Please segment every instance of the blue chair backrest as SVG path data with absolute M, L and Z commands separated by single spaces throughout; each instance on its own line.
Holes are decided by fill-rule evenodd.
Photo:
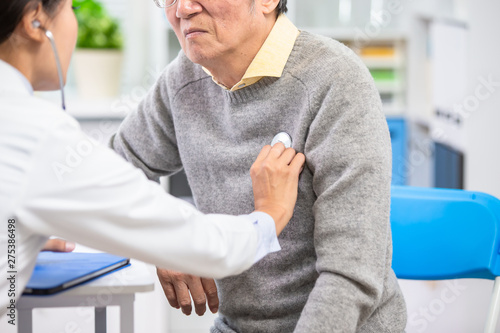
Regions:
M 392 186 L 391 195 L 391 223 L 393 243 L 393 261 L 392 266 L 398 278 L 418 280 L 433 280 L 463 278 L 476 278 L 493 279 L 500 274 L 500 262 L 499 258 L 500 242 L 500 200 L 490 195 L 478 192 L 430 188 L 422 188 L 403 186 Z

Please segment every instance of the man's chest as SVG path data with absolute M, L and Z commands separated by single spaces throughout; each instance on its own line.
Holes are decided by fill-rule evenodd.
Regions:
M 307 97 L 282 98 L 277 94 L 270 94 L 271 97 L 262 100 L 253 98 L 244 103 L 231 103 L 223 95 L 208 91 L 205 98 L 188 99 L 189 94 L 176 98 L 172 116 L 176 133 L 177 144 L 182 162 L 198 206 L 205 211 L 213 211 L 212 207 L 229 198 L 231 203 L 224 206 L 223 212 L 234 213 L 238 210 L 231 210 L 227 206 L 244 206 L 245 210 L 249 208 L 248 202 L 253 203 L 252 185 L 249 170 L 263 146 L 269 145 L 278 132 L 287 132 L 293 140 L 292 148 L 303 153 L 309 126 L 311 122 Z

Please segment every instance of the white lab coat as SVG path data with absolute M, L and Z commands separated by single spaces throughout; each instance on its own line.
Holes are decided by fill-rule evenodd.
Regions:
M 222 215 L 204 215 L 187 203 L 169 195 L 157 184 L 146 179 L 143 173 L 129 164 L 111 150 L 93 142 L 81 131 L 77 122 L 55 105 L 31 96 L 27 82 L 13 67 L 0 60 L 0 277 L 0 316 L 5 313 L 8 297 L 9 284 L 5 277 L 9 270 L 17 270 L 15 298 L 19 297 L 31 274 L 38 253 L 51 234 L 114 254 L 138 259 L 162 267 L 198 275 L 219 278 L 240 273 L 266 254 L 279 249 L 273 221 L 268 214 L 260 213 L 237 217 Z M 15 269 L 7 266 L 8 219 L 15 220 Z

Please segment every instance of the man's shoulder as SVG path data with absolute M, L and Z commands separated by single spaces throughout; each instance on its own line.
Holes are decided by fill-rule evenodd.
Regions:
M 302 30 L 296 41 L 293 51 L 300 60 L 306 60 L 310 61 L 314 59 L 321 63 L 330 64 L 334 64 L 341 60 L 346 61 L 352 61 L 356 62 L 359 58 L 351 49 L 342 43 L 332 38 L 321 35 L 319 35 Z
M 182 49 L 177 56 L 167 67 L 163 73 L 161 79 L 165 80 L 168 87 L 172 90 L 177 91 L 190 84 L 202 80 L 211 78 L 206 72 L 204 72 L 201 66 L 192 62 L 184 53 Z
M 302 31 L 297 39 L 289 59 L 288 69 L 294 75 L 308 79 L 312 79 L 322 77 L 329 80 L 335 81 L 348 79 L 365 80 L 372 80 L 368 70 L 357 54 L 351 49 L 342 43 L 332 38 L 315 34 L 306 31 Z M 317 75 L 321 73 L 325 75 Z

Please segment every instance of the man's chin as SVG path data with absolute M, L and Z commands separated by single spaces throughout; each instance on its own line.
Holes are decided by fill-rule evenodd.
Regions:
M 206 67 L 209 62 L 210 62 L 210 58 L 207 57 L 204 53 L 200 52 L 195 52 L 191 50 L 190 49 L 187 53 L 185 50 L 186 55 L 190 61 L 191 60 L 194 63 L 198 64 L 202 66 Z
M 208 55 L 213 48 L 212 43 L 208 42 L 202 38 L 198 38 L 194 39 L 188 40 L 183 40 L 183 43 L 181 43 L 181 47 L 188 58 L 193 62 L 197 63 L 198 60 L 206 59 Z

